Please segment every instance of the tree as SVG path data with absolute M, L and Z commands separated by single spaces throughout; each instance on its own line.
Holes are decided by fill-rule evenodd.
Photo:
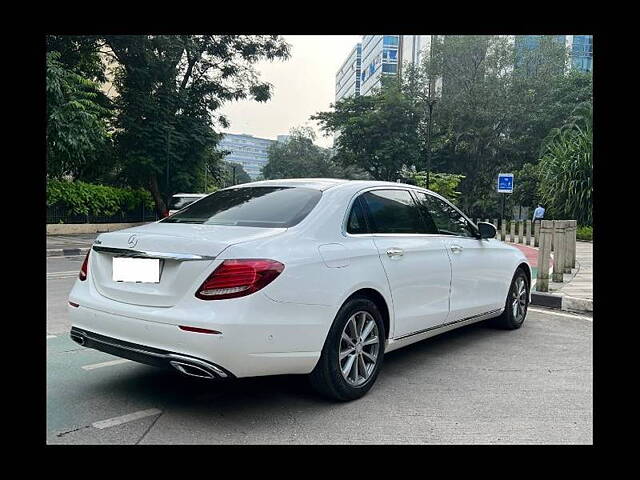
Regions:
M 512 200 L 513 200 L 514 204 L 534 208 L 540 199 L 539 195 L 540 173 L 538 164 L 527 163 L 519 170 L 514 173 L 515 182 Z
M 379 91 L 369 96 L 358 96 L 346 98 L 333 105 L 334 111 L 320 112 L 310 118 L 319 122 L 321 128 L 327 135 L 335 134 L 336 161 L 346 167 L 356 167 L 366 172 L 375 179 L 380 180 L 395 181 L 404 166 L 415 165 L 419 162 L 421 152 L 419 132 L 420 113 L 416 109 L 416 101 L 402 91 L 404 87 L 400 81 L 390 78 Z
M 429 184 L 428 189 L 441 195 L 457 205 L 459 197 L 461 192 L 457 190 L 460 183 L 464 176 L 453 174 L 431 172 L 429 176 Z M 427 188 L 427 172 L 407 168 L 402 171 L 402 178 L 405 183 L 414 184 L 423 188 Z
M 575 108 L 573 117 L 561 128 L 553 131 L 546 144 L 539 165 L 541 178 L 540 185 L 540 193 L 543 204 L 548 208 L 551 216 L 576 219 L 579 225 L 592 226 L 592 192 L 593 188 L 592 177 L 592 142 L 593 138 L 592 115 L 592 106 L 590 102 L 586 102 Z
M 47 137 L 47 175 L 52 178 L 60 178 L 68 176 L 75 178 L 101 174 L 110 163 L 108 154 L 111 144 L 109 121 L 112 115 L 111 105 L 107 97 L 101 92 L 99 83 L 104 77 L 103 67 L 98 58 L 89 53 L 94 42 L 86 40 L 78 40 L 74 37 L 49 36 L 47 40 L 48 46 L 46 61 Z
M 289 46 L 279 36 L 243 35 L 110 35 L 102 37 L 103 52 L 117 60 L 115 82 L 119 95 L 115 101 L 117 110 L 115 142 L 123 167 L 123 174 L 131 184 L 144 186 L 152 194 L 159 214 L 166 210 L 165 199 L 178 190 L 188 190 L 198 184 L 198 178 L 222 135 L 215 131 L 216 126 L 228 127 L 228 122 L 223 115 L 214 115 L 225 102 L 249 97 L 261 102 L 267 101 L 271 94 L 271 85 L 260 81 L 253 65 L 260 60 L 286 59 L 289 55 Z
M 288 140 L 271 144 L 268 150 L 269 160 L 262 170 L 265 179 L 322 177 L 326 178 L 340 176 L 340 170 L 331 162 L 331 155 L 329 151 L 314 144 L 315 134 L 311 128 L 307 127 L 292 128 Z

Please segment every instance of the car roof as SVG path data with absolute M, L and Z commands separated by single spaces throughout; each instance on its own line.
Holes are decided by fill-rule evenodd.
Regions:
M 381 186 L 396 187 L 421 188 L 417 186 L 401 183 L 383 181 L 361 180 L 353 180 L 326 178 L 294 178 L 290 179 L 286 179 L 266 180 L 236 185 L 228 188 L 238 188 L 268 186 L 301 187 L 316 189 L 322 191 L 339 186 L 346 188 L 350 187 L 357 190 L 369 187 Z
M 177 193 L 171 196 L 176 197 L 203 197 L 209 195 L 205 193 Z

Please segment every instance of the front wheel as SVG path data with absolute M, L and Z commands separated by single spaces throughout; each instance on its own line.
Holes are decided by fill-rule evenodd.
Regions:
M 320 358 L 310 377 L 312 387 L 321 394 L 334 400 L 345 401 L 353 400 L 361 397 L 369 391 L 375 382 L 383 361 L 385 333 L 382 317 L 375 303 L 366 298 L 353 298 L 344 304 L 339 311 L 329 332 Z
M 527 276 L 521 268 L 518 268 L 513 278 L 505 304 L 505 308 L 502 314 L 498 317 L 491 320 L 491 323 L 498 328 L 509 329 L 517 329 L 521 327 L 525 319 L 529 302 L 529 284 Z

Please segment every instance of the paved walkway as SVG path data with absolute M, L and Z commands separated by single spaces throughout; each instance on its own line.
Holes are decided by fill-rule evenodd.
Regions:
M 589 242 L 582 242 L 578 241 L 576 244 L 576 268 L 572 270 L 572 274 L 564 274 L 562 283 L 550 282 L 549 286 L 550 292 L 558 294 L 563 296 L 567 296 L 589 300 L 593 300 L 593 243 Z
M 568 310 L 592 311 L 593 297 L 593 242 L 576 242 L 576 268 L 572 269 L 572 273 L 563 275 L 563 282 L 549 282 L 549 293 L 563 297 L 563 310 L 566 304 Z M 534 278 L 537 274 L 538 249 L 528 246 L 511 243 L 525 254 L 533 269 L 532 273 Z M 553 264 L 553 258 L 550 263 Z

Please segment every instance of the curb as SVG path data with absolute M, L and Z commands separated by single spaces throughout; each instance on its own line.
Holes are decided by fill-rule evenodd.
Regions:
M 585 312 L 593 312 L 593 300 L 577 298 L 578 297 L 563 296 L 541 292 L 531 292 L 531 305 L 535 305 L 540 306 L 568 311 Z
M 86 248 L 79 248 L 57 249 L 47 249 L 47 257 L 56 256 L 66 256 L 85 255 L 92 247 L 88 247 Z

